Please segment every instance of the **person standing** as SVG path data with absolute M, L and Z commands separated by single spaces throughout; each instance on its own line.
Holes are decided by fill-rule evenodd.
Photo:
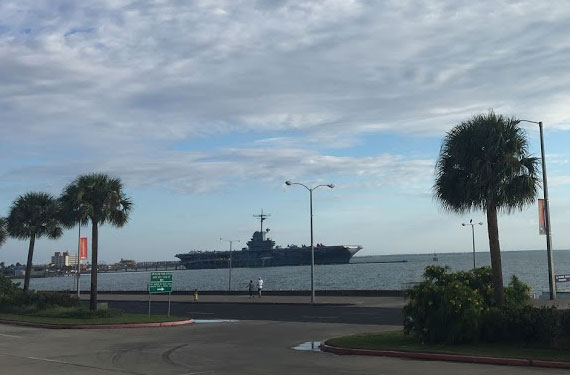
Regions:
M 259 298 L 261 298 L 263 286 L 263 281 L 261 277 L 260 276 L 257 283 L 258 291 Z
M 250 299 L 254 297 L 253 295 L 254 291 L 254 285 L 252 280 L 251 279 L 248 285 L 249 295 L 249 297 Z

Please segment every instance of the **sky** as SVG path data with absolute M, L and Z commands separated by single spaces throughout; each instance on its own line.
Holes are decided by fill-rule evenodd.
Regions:
M 0 8 L 0 215 L 7 215 L 12 201 L 28 191 L 45 191 L 57 196 L 77 175 L 100 171 L 121 178 L 134 206 L 128 225 L 120 229 L 104 225 L 99 232 L 99 259 L 110 264 L 122 258 L 140 261 L 175 260 L 174 254 L 197 249 L 225 249 L 229 246 L 219 238 L 241 241 L 234 248 L 244 246 L 259 225 L 253 214 L 271 213 L 266 223 L 276 244 L 310 244 L 308 191 L 300 186 L 285 186 L 286 179 L 312 186 L 334 182 L 335 188 L 318 187 L 313 196 L 315 243 L 363 245 L 360 255 L 471 251 L 471 231 L 460 223 L 486 221 L 482 211 L 461 215 L 444 212 L 433 197 L 434 167 L 444 135 L 454 126 L 476 114 L 490 111 L 544 123 L 554 250 L 570 248 L 570 110 L 570 5 L 563 1 L 369 1 L 333 0 L 311 1 L 239 1 L 112 0 L 92 1 L 36 0 L 2 0 Z M 545 249 L 545 237 L 538 234 L 537 204 L 516 213 L 498 216 L 502 250 Z M 54 251 L 77 251 L 77 228 L 66 231 L 61 240 L 37 240 L 34 263 L 47 263 Z M 0 261 L 25 263 L 28 242 L 10 239 L 0 250 Z M 540 156 L 539 132 L 535 124 L 524 124 L 533 155 Z M 476 227 L 476 249 L 488 252 L 487 230 L 485 225 Z

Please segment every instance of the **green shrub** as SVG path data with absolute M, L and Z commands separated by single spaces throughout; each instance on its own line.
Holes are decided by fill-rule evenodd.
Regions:
M 516 340 L 545 340 L 550 334 L 555 335 L 559 325 L 554 317 L 556 313 L 529 308 L 530 288 L 514 275 L 505 290 L 506 299 L 503 307 L 497 308 L 493 297 L 492 274 L 490 267 L 483 267 L 470 271 L 450 272 L 450 267 L 428 266 L 423 273 L 424 281 L 405 292 L 408 302 L 404 308 L 404 334 L 413 335 L 423 341 L 433 343 L 465 343 L 482 339 L 486 341 L 509 341 L 512 337 Z M 544 336 L 541 332 L 550 332 Z M 570 332 L 570 317 L 568 327 Z
M 12 304 L 19 294 L 24 292 L 19 288 L 19 284 L 14 283 L 7 277 L 3 275 L 0 275 L 0 308 L 5 307 Z
M 478 339 L 480 329 L 481 315 L 485 306 L 485 299 L 488 293 L 483 283 L 475 279 L 475 275 L 470 272 L 449 273 L 449 267 L 427 266 L 423 275 L 425 280 L 418 285 L 406 291 L 406 296 L 409 300 L 404 309 L 404 333 L 413 335 L 426 342 L 435 343 L 443 342 L 450 343 L 459 343 L 468 342 Z M 480 274 L 485 274 L 486 270 L 481 270 Z
M 513 275 L 509 284 L 505 289 L 505 307 L 510 308 L 521 308 L 529 305 L 531 300 L 530 293 L 531 288 L 527 285 L 522 282 L 514 275 Z
M 32 294 L 31 300 L 31 304 L 35 305 L 38 310 L 45 309 L 52 306 L 67 307 L 74 307 L 79 306 L 79 301 L 77 297 L 69 294 L 69 292 L 42 291 L 39 291 Z
M 485 312 L 482 323 L 482 330 L 481 340 L 491 342 L 527 342 L 549 344 L 561 338 L 563 315 L 554 308 L 536 308 L 528 306 L 514 307 L 492 308 Z

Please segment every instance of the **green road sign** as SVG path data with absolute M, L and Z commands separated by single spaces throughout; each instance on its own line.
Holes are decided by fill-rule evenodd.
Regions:
M 150 282 L 149 287 L 149 292 L 152 293 L 168 293 L 172 292 L 172 282 L 162 282 L 158 281 L 160 282 Z
M 160 282 L 158 281 L 165 282 L 172 282 L 172 272 L 158 271 L 160 272 L 151 272 L 151 276 L 150 281 L 153 282 Z
M 172 272 L 164 272 L 151 272 L 151 276 L 149 286 L 149 293 L 168 293 L 172 292 Z

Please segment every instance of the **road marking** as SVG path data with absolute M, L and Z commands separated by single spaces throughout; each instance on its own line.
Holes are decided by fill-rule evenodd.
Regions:
M 0 336 L 8 337 L 17 338 L 22 338 L 22 336 L 11 335 L 7 334 L 0 334 Z
M 337 316 L 302 316 L 303 318 L 318 319 L 335 319 L 339 317 Z
M 94 366 L 78 364 L 57 360 L 27 356 L 23 356 L 12 354 L 4 353 L 0 353 L 0 355 L 4 355 L 4 356 L 20 358 L 41 361 L 54 363 L 71 366 L 86 368 L 101 370 L 111 372 L 127 374 L 140 375 L 145 375 L 142 373 L 111 369 Z
M 196 375 L 201 374 L 214 373 L 214 371 L 204 371 L 200 372 L 195 372 L 179 374 L 177 375 Z

